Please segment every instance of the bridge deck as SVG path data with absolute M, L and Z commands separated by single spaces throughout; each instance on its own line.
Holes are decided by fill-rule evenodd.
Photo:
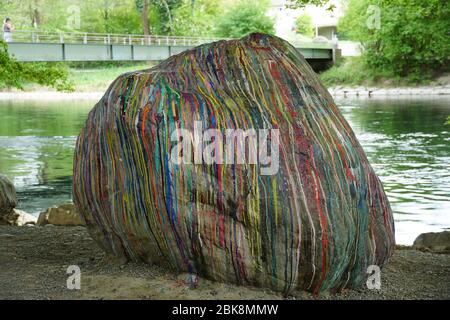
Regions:
M 162 60 L 202 43 L 220 40 L 218 39 L 211 39 L 188 37 L 149 36 L 135 35 L 86 34 L 72 33 L 68 34 L 58 33 L 37 33 L 33 31 L 14 31 L 13 36 L 13 42 L 8 42 L 8 52 L 19 61 L 143 61 Z M 293 45 L 309 60 L 315 60 L 334 61 L 336 47 L 331 43 L 304 42 Z

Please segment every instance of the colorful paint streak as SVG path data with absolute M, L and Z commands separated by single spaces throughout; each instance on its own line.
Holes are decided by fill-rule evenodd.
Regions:
M 392 213 L 385 193 L 354 134 L 314 72 L 296 49 L 279 38 L 258 34 L 252 34 L 240 40 L 222 41 L 200 46 L 172 57 L 151 69 L 124 74 L 116 80 L 91 112 L 77 142 L 74 161 L 74 202 L 82 214 L 92 235 L 107 252 L 185 272 L 192 272 L 213 280 L 267 287 L 287 293 L 299 288 L 314 292 L 361 286 L 367 277 L 366 270 L 369 265 L 383 266 L 392 254 L 395 242 Z M 280 168 L 276 175 L 262 176 L 257 165 L 246 164 L 236 165 L 174 165 L 169 159 L 172 144 L 170 135 L 176 127 L 194 131 L 194 121 L 202 121 L 204 128 L 231 129 L 249 129 L 278 128 L 280 133 Z

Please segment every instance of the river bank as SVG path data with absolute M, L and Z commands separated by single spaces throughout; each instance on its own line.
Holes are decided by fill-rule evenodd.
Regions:
M 396 99 L 402 99 L 410 97 L 416 98 L 421 97 L 427 98 L 440 97 L 450 97 L 450 85 L 445 86 L 434 86 L 412 87 L 387 88 L 371 87 L 331 87 L 328 90 L 333 97 L 357 97 L 367 98 L 374 97 Z M 46 91 L 13 91 L 9 92 L 0 92 L 0 101 L 23 100 L 64 100 L 68 101 L 73 100 L 98 100 L 103 96 L 104 92 L 100 91 L 92 91 L 72 92 L 68 93 L 64 92 Z
M 158 267 L 135 263 L 120 264 L 111 262 L 97 246 L 83 227 L 59 227 L 55 226 L 37 227 L 18 227 L 0 226 L 0 264 L 2 268 L 0 275 L 0 299 L 202 299 L 268 299 L 272 300 L 283 299 L 280 294 L 267 290 L 212 282 L 201 278 L 197 289 L 190 289 L 185 281 L 186 275 L 176 275 Z M 362 289 L 358 290 L 348 290 L 335 295 L 324 293 L 316 297 L 306 292 L 294 292 L 288 299 L 450 299 L 450 254 L 436 254 L 414 250 L 409 247 L 400 247 L 395 252 L 390 262 L 381 274 L 381 290 Z M 81 290 L 68 290 L 66 284 L 68 275 L 67 268 L 71 265 L 78 265 L 81 271 Z
M 395 98 L 406 98 L 409 96 L 415 96 L 413 97 L 422 96 L 426 97 L 439 96 L 450 96 L 450 85 L 443 86 L 431 86 L 409 87 L 388 88 L 376 87 L 365 87 L 361 86 L 355 87 L 332 87 L 328 89 L 328 90 L 332 96 L 357 97 L 372 97 Z
M 109 66 L 85 68 L 69 68 L 69 77 L 74 85 L 75 91 L 70 93 L 58 92 L 40 85 L 28 83 L 24 85 L 24 90 L 0 88 L 0 100 L 9 100 L 13 99 L 32 100 L 36 99 L 53 100 L 59 100 L 100 99 L 113 80 L 121 74 L 138 70 L 147 69 L 154 65 L 150 63 L 138 63 L 122 66 Z M 332 85 L 327 78 L 327 70 L 320 75 L 324 84 L 329 83 L 328 88 L 329 92 L 334 96 L 339 97 L 343 96 L 356 97 L 385 97 L 392 98 L 414 96 L 412 97 L 421 96 L 450 96 L 450 74 L 444 74 L 425 85 L 403 85 L 405 82 L 389 80 L 380 81 L 372 85 L 364 85 L 362 80 L 361 84 L 349 85 Z
M 97 91 L 87 92 L 67 92 L 45 91 L 13 91 L 9 92 L 0 92 L 0 101 L 28 100 L 33 100 L 46 101 L 53 100 L 57 101 L 61 100 L 63 101 L 86 100 L 99 100 L 103 96 L 104 92 Z

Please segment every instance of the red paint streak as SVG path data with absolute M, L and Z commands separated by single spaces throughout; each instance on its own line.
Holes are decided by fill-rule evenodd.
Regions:
M 282 114 L 280 110 L 277 106 L 277 102 L 276 104 L 274 93 L 272 93 L 271 96 L 272 104 L 275 108 L 275 110 L 277 114 L 281 119 L 283 115 Z
M 352 181 L 356 181 L 356 179 L 353 174 L 352 174 L 347 162 L 344 151 L 342 147 L 342 145 L 337 142 L 336 145 L 341 156 L 341 159 L 344 165 L 346 173 L 346 178 Z
M 280 75 L 278 71 L 275 66 L 275 62 L 271 60 L 269 62 L 269 70 L 271 74 L 275 79 L 276 80 L 280 80 Z
M 290 114 L 293 119 L 295 119 L 297 116 L 297 112 L 293 110 L 290 110 Z
M 141 124 L 141 136 L 144 137 L 145 137 L 145 123 L 148 113 L 150 109 L 146 107 L 146 108 L 143 109 L 143 114 Z M 145 139 L 142 139 L 144 140 L 144 143 L 146 146 Z
M 288 106 L 290 105 L 290 99 L 288 98 L 289 94 L 286 91 L 286 90 L 285 86 L 281 83 L 281 79 L 280 74 L 277 68 L 276 69 L 276 65 L 273 61 L 269 61 L 269 70 L 271 74 L 274 78 L 278 85 L 278 87 L 280 90 L 282 100 L 285 105 Z
M 322 232 L 322 261 L 321 276 L 319 282 L 313 291 L 314 294 L 317 294 L 321 287 L 324 281 L 326 274 L 327 250 L 329 242 L 328 237 L 328 229 L 327 220 L 325 215 L 322 209 L 319 188 L 317 181 L 320 181 L 319 175 L 312 161 L 308 161 L 308 166 L 310 173 L 314 175 L 316 179 L 312 179 L 314 182 L 314 190 L 315 194 L 316 206 L 319 212 L 319 219 Z M 312 147 L 310 147 L 310 159 L 314 159 L 313 151 Z

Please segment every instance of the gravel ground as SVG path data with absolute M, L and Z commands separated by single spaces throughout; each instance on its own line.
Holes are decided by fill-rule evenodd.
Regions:
M 186 274 L 178 276 L 154 266 L 135 263 L 119 264 L 109 260 L 97 246 L 83 227 L 12 227 L 0 226 L 0 299 L 202 299 L 283 299 L 282 295 L 267 290 L 212 282 L 201 278 L 197 289 L 190 289 L 185 281 Z M 407 247 L 400 247 L 395 253 L 388 266 L 381 273 L 381 290 L 347 290 L 338 294 L 325 293 L 315 297 L 305 292 L 295 292 L 287 299 L 450 299 L 450 255 L 438 254 L 417 251 Z M 68 290 L 66 284 L 68 276 L 67 269 L 69 265 L 78 265 L 81 270 L 81 290 Z

